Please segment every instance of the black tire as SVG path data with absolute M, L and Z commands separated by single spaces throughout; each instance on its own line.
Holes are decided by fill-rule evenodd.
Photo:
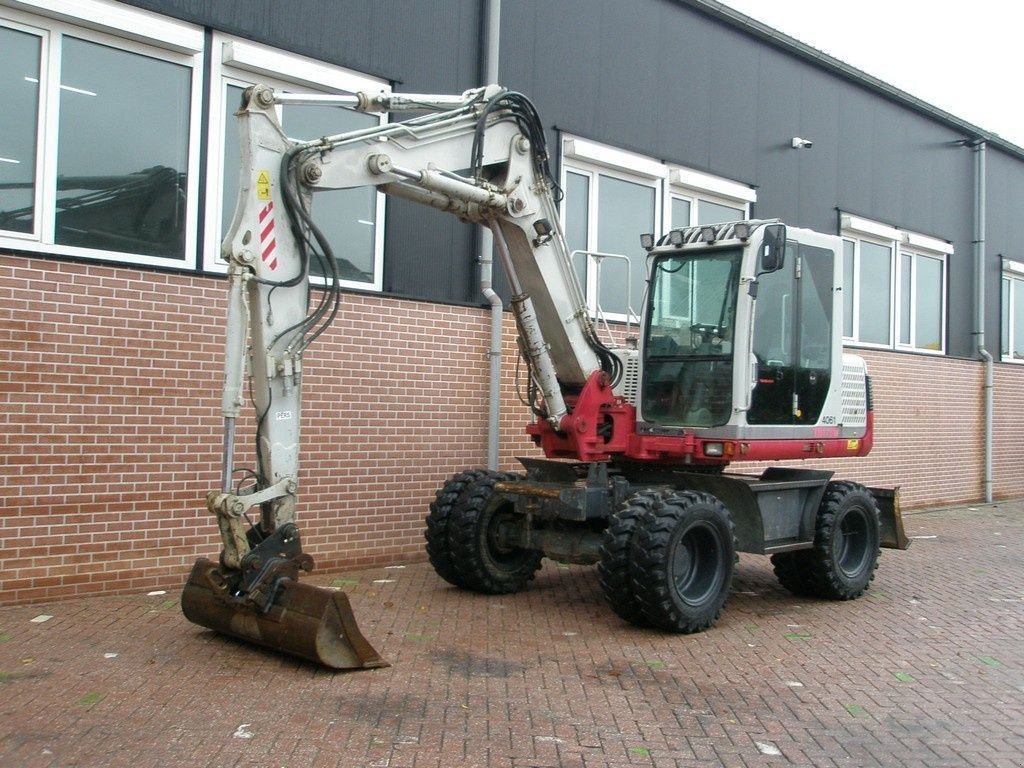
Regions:
M 489 473 L 485 469 L 472 469 L 457 474 L 448 479 L 436 493 L 434 501 L 430 503 L 425 527 L 426 550 L 429 561 L 438 575 L 455 586 L 463 586 L 456 570 L 448 536 L 449 517 L 452 509 L 468 486 Z
M 494 497 L 494 483 L 504 479 L 514 479 L 514 474 L 488 473 L 473 482 L 466 488 L 449 513 L 448 536 L 457 580 L 462 587 L 486 594 L 504 594 L 518 592 L 532 578 L 540 567 L 542 556 L 540 551 L 508 545 L 502 541 L 502 528 L 507 525 L 515 525 L 520 522 L 511 502 Z
M 737 558 L 734 528 L 730 514 L 722 502 L 710 494 L 693 492 L 672 492 L 664 495 L 649 514 L 640 519 L 632 540 L 632 579 L 637 601 L 647 622 L 652 626 L 666 631 L 692 633 L 705 630 L 717 620 L 727 599 Z
M 612 515 L 600 549 L 598 565 L 599 582 L 605 597 L 614 613 L 624 620 L 639 626 L 647 625 L 633 587 L 631 573 L 633 567 L 632 540 L 638 521 L 645 515 L 650 514 L 661 498 L 657 491 L 640 491 L 627 499 L 621 508 Z
M 880 551 L 879 514 L 877 503 L 871 493 L 859 484 L 841 481 L 829 483 L 817 514 L 814 546 L 810 549 L 772 555 L 772 562 L 777 578 L 785 588 L 797 595 L 837 600 L 849 600 L 861 596 L 867 589 L 874 577 Z

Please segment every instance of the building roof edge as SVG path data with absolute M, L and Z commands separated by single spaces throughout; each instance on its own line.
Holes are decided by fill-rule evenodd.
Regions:
M 771 27 L 716 0 L 675 0 L 679 3 L 749 34 L 793 55 L 812 62 L 837 75 L 864 87 L 912 110 L 964 133 L 964 138 L 972 142 L 982 141 L 1024 161 L 1024 148 L 951 113 L 941 109 L 917 97 L 816 48 Z

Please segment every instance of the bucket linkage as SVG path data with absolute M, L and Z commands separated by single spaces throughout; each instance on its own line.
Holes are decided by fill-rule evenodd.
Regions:
M 363 669 L 385 667 L 389 665 L 365 638 L 359 629 L 348 598 L 343 592 L 312 586 L 298 582 L 299 571 L 312 571 L 313 559 L 302 551 L 298 531 L 294 523 L 285 523 L 250 548 L 240 559 L 238 568 L 229 568 L 222 563 L 218 564 L 202 557 L 197 560 L 183 590 L 181 604 L 184 615 L 191 622 L 223 634 L 306 659 L 333 669 Z M 246 539 L 255 539 L 256 529 L 251 529 Z

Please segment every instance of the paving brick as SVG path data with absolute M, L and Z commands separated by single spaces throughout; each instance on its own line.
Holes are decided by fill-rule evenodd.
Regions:
M 682 768 L 686 766 L 892 766 L 897 768 L 1024 765 L 1024 515 L 1024 502 L 931 511 L 906 517 L 909 534 L 918 537 L 908 552 L 885 552 L 871 592 L 850 604 L 797 599 L 779 587 L 765 558 L 743 556 L 728 605 L 717 626 L 698 636 L 671 636 L 626 625 L 604 607 L 593 568 L 547 565 L 523 593 L 489 598 L 451 588 L 423 564 L 318 575 L 308 581 L 325 586 L 343 577 L 364 633 L 394 665 L 387 669 L 337 674 L 216 635 L 186 622 L 179 611 L 180 584 L 165 584 L 165 593 L 94 597 L 0 608 L 0 765 L 21 767 L 240 768 L 278 766 L 320 768 Z

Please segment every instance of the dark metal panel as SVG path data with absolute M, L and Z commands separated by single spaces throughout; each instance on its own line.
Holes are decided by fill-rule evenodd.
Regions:
M 473 249 L 474 226 L 457 221 L 449 214 L 399 199 L 389 199 L 386 219 L 383 287 L 386 292 L 430 301 L 480 304 L 484 301 L 479 291 L 479 276 Z
M 954 242 L 956 253 L 949 261 L 949 353 L 972 355 L 972 152 L 954 144 L 961 137 L 957 125 L 835 65 L 710 12 L 699 3 L 674 0 L 503 0 L 500 81 L 534 99 L 553 142 L 555 128 L 758 187 L 757 216 L 777 216 L 799 226 L 836 232 L 838 209 Z M 440 6 L 395 0 L 294 0 L 284 3 L 261 0 L 132 0 L 133 4 L 365 72 L 399 80 L 403 90 L 454 92 L 475 85 L 479 68 L 480 0 L 453 0 Z M 392 200 L 387 221 L 386 290 L 428 299 L 478 303 L 471 228 L 439 213 Z M 1015 155 L 990 152 L 989 333 L 998 338 L 998 253 L 1024 257 L 1024 240 L 1013 218 L 1021 206 L 1024 165 Z M 788 144 L 794 135 L 815 141 L 811 150 L 793 150 Z
M 458 91 L 476 85 L 479 69 L 480 0 L 447 0 L 443 6 L 397 0 L 289 0 L 285 2 L 268 0 L 127 0 L 130 4 L 207 27 L 370 74 L 402 82 L 408 91 L 429 84 L 431 90 Z
M 756 214 L 827 232 L 837 232 L 837 209 L 954 242 L 956 253 L 949 261 L 949 353 L 971 355 L 970 319 L 972 312 L 971 242 L 972 175 L 969 154 L 956 145 L 957 130 L 864 85 L 678 3 L 661 0 L 635 0 L 627 5 L 609 0 L 562 0 L 555 12 L 536 0 L 504 0 L 503 79 L 512 80 L 535 99 L 544 118 L 565 131 L 757 186 Z M 811 150 L 794 150 L 789 143 L 797 135 L 815 142 Z
M 986 153 L 987 179 L 987 229 L 985 246 L 988 256 L 986 267 L 986 347 L 999 360 L 1001 337 L 1001 280 L 1002 258 L 1024 261 L 1024 225 L 1021 220 L 1021 213 L 1024 209 L 1024 163 L 1018 162 L 1016 158 L 989 147 Z
M 230 34 L 397 82 L 400 90 L 454 94 L 479 84 L 481 3 L 477 0 L 450 0 L 442 6 L 398 0 L 290 0 L 286 3 L 260 0 L 131 0 L 132 4 Z M 384 290 L 433 301 L 480 303 L 477 271 L 473 262 L 471 228 L 449 216 L 405 202 L 390 200 L 385 233 Z

